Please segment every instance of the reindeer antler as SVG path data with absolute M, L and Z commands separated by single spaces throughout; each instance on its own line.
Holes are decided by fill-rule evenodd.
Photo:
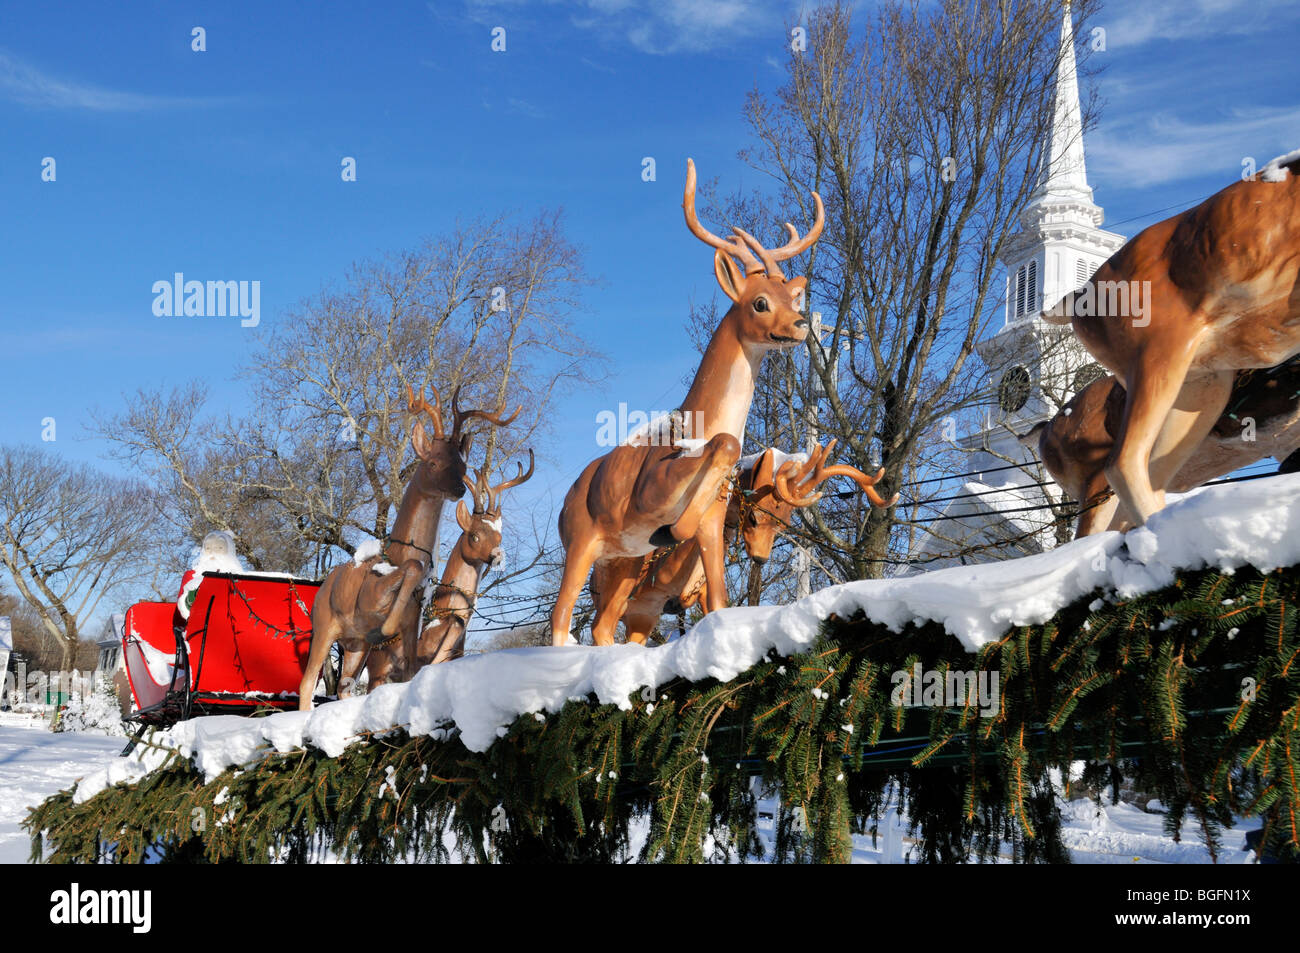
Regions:
M 824 460 L 834 445 L 834 440 L 824 448 L 820 446 L 810 454 L 809 459 L 801 465 L 793 460 L 786 460 L 773 476 L 773 493 L 779 500 L 797 508 L 806 507 L 818 501 L 822 496 L 822 492 L 813 492 L 821 481 L 818 477 Z M 805 480 L 811 472 L 813 478 Z
M 820 483 L 834 476 L 847 476 L 860 486 L 872 505 L 879 507 L 892 506 L 900 498 L 896 492 L 887 502 L 874 487 L 885 474 L 882 466 L 874 476 L 869 476 L 856 468 L 845 464 L 826 466 L 826 462 L 838 441 L 833 439 L 825 447 L 813 452 L 809 461 L 795 472 L 796 464 L 788 460 L 780 469 L 774 479 L 774 494 L 788 504 L 800 508 L 812 505 L 822 497 L 822 492 L 813 492 Z M 811 470 L 812 477 L 804 482 Z
M 790 235 L 790 241 L 778 249 L 767 249 L 754 237 L 739 227 L 733 227 L 734 236 L 729 239 L 721 239 L 700 225 L 695 209 L 696 172 L 692 159 L 688 159 L 688 167 L 683 207 L 688 227 L 693 234 L 712 247 L 724 250 L 738 259 L 745 265 L 747 275 L 765 271 L 769 276 L 784 280 L 785 276 L 778 264 L 806 250 L 819 238 L 824 226 L 824 207 L 818 192 L 812 192 L 816 210 L 815 220 L 807 235 L 801 238 L 793 223 L 784 224 Z
M 487 504 L 490 499 L 490 491 L 488 487 L 485 473 L 480 468 L 474 468 L 475 478 L 472 482 L 468 476 L 463 476 L 462 480 L 471 493 L 474 502 L 473 511 L 476 515 L 486 513 L 490 508 Z
M 408 411 L 413 414 L 423 411 L 432 419 L 435 437 L 440 438 L 444 437 L 440 396 L 436 388 L 430 385 L 430 389 L 433 394 L 434 402 L 431 406 L 423 395 L 417 398 L 412 386 L 408 382 Z M 417 427 L 422 429 L 422 423 L 417 423 Z
M 459 438 L 464 421 L 474 418 L 483 419 L 496 426 L 506 426 L 518 417 L 522 409 L 522 404 L 517 407 L 515 412 L 504 419 L 499 416 L 505 407 L 504 402 L 495 414 L 479 409 L 460 410 L 458 403 L 460 388 L 459 385 L 453 392 L 452 408 L 453 414 L 453 439 Z
M 500 496 L 504 491 L 528 481 L 533 476 L 535 460 L 533 451 L 530 447 L 529 452 L 530 461 L 527 473 L 525 473 L 521 463 L 517 464 L 518 472 L 516 477 L 496 485 L 488 489 L 489 511 L 498 512 L 500 508 Z

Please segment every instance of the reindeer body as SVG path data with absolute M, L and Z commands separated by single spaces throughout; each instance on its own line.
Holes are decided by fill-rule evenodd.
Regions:
M 1139 525 L 1163 505 L 1163 490 L 1199 449 L 1225 409 L 1237 370 L 1278 366 L 1300 351 L 1300 157 L 1294 154 L 1268 165 L 1252 180 L 1235 183 L 1188 211 L 1147 228 L 1103 264 L 1088 283 L 1042 317 L 1052 323 L 1070 323 L 1081 342 L 1114 375 L 1125 391 L 1125 401 L 1104 470 L 1128 522 Z M 1118 313 L 1116 290 L 1121 282 L 1147 297 L 1144 315 Z
M 457 507 L 457 520 L 462 532 L 449 556 L 432 604 L 434 617 L 417 639 L 411 640 L 407 654 L 407 666 L 412 675 L 426 665 L 439 663 L 463 656 L 466 630 L 476 602 L 479 586 L 484 572 L 499 565 L 503 559 L 500 496 L 505 490 L 527 481 L 534 473 L 534 457 L 530 449 L 530 465 L 526 475 L 521 468 L 517 478 L 495 486 L 489 486 L 483 471 L 477 471 L 475 483 L 465 480 L 474 495 L 474 508 L 472 513 L 461 500 Z
M 459 411 L 458 394 L 453 397 L 454 428 L 450 436 L 443 433 L 440 400 L 430 405 L 408 388 L 410 412 L 425 411 L 434 423 L 435 437 L 428 438 L 422 422 L 415 422 L 411 439 L 419 461 L 403 494 L 388 542 L 380 554 L 339 565 L 325 579 L 312 607 L 312 640 L 299 691 L 299 710 L 311 710 L 315 686 L 334 642 L 342 643 L 343 661 L 340 673 L 340 694 L 357 677 L 363 661 L 369 671 L 369 688 L 408 677 L 406 646 L 395 644 L 416 637 L 421 606 L 418 594 L 431 567 L 443 505 L 462 494 L 471 435 L 460 434 L 464 420 L 479 416 L 499 426 L 509 423 L 516 415 L 504 420 L 480 410 Z
M 726 241 L 702 228 L 694 212 L 695 170 L 689 159 L 683 207 L 689 230 L 715 249 L 714 274 L 733 304 L 713 334 L 680 411 L 701 426 L 692 436 L 703 445 L 687 454 L 682 446 L 622 445 L 590 463 L 567 493 L 558 523 L 565 550 L 564 574 L 551 620 L 553 645 L 567 643 L 573 607 L 593 567 L 599 564 L 613 605 L 623 605 L 637 582 L 636 558 L 663 546 L 695 539 L 705 569 L 709 609 L 725 606 L 724 559 L 725 478 L 740 457 L 744 427 L 761 361 L 768 350 L 794 347 L 806 338 L 808 323 L 800 314 L 806 282 L 801 276 L 787 282 L 778 264 L 812 245 L 825 223 L 821 200 L 814 194 L 818 216 L 807 236 L 801 239 L 792 225 L 790 243 L 770 252 L 740 228 Z M 619 615 L 607 612 L 592 629 L 596 644 L 611 644 Z M 743 273 L 731 256 L 746 264 Z
M 1295 398 L 1300 389 L 1300 368 L 1294 362 L 1273 374 L 1237 373 L 1228 413 L 1221 415 L 1197 449 L 1159 491 L 1185 492 L 1212 479 L 1270 456 L 1282 461 L 1300 446 L 1300 407 Z M 1049 474 L 1070 496 L 1084 506 L 1075 534 L 1077 539 L 1109 528 L 1124 529 L 1128 521 L 1116 516 L 1117 498 L 1104 496 L 1109 488 L 1105 471 L 1122 420 L 1125 401 L 1124 388 L 1111 376 L 1093 382 L 1066 404 L 1052 420 L 1035 428 L 1027 437 L 1036 437 L 1040 458 Z M 1254 426 L 1253 439 L 1244 439 L 1243 422 L 1249 418 Z

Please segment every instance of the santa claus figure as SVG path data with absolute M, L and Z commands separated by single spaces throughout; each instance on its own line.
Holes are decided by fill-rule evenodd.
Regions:
M 213 531 L 205 536 L 190 569 L 184 574 L 177 602 L 177 608 L 183 618 L 188 618 L 200 584 L 205 572 L 243 573 L 244 568 L 236 553 L 234 535 L 227 531 Z

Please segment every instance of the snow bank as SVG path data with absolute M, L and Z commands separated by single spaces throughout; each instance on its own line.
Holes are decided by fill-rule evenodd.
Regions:
M 737 607 L 710 614 L 683 638 L 653 649 L 635 645 L 523 648 L 470 657 L 423 669 L 409 684 L 382 686 L 370 695 L 327 704 L 310 713 L 290 712 L 253 720 L 227 716 L 193 719 L 155 737 L 156 744 L 179 750 L 211 779 L 229 766 L 251 762 L 270 751 L 287 752 L 313 746 L 336 757 L 362 733 L 405 727 L 412 735 L 440 734 L 454 725 L 468 749 L 483 751 L 521 714 L 558 711 L 568 700 L 593 694 L 602 702 L 628 707 L 631 693 L 664 684 L 675 677 L 731 679 L 774 651 L 784 655 L 810 648 L 829 614 L 848 617 L 861 610 L 874 621 L 900 631 L 908 622 L 938 622 L 972 653 L 1017 625 L 1042 623 L 1072 602 L 1099 589 L 1127 597 L 1169 585 L 1176 571 L 1214 567 L 1227 572 L 1248 564 L 1264 571 L 1300 563 L 1300 473 L 1198 490 L 1169 505 L 1144 527 L 1126 534 L 1106 533 L 1066 544 L 1049 552 L 1003 562 L 951 568 L 902 578 L 858 581 L 827 588 L 788 606 Z M 111 783 L 137 778 L 160 763 L 164 754 L 148 747 L 131 759 L 122 759 L 80 782 L 75 799 L 84 801 Z

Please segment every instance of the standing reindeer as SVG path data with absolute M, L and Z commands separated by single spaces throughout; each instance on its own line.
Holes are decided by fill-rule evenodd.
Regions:
M 363 664 L 368 668 L 371 688 L 404 675 L 406 652 L 390 648 L 399 639 L 415 637 L 421 607 L 418 593 L 431 569 L 438 528 L 445 502 L 463 495 L 467 455 L 474 435 L 461 433 L 465 421 L 477 417 L 499 427 L 511 423 L 522 408 L 506 419 L 482 410 L 459 410 L 459 389 L 452 395 L 453 427 L 450 435 L 444 433 L 440 398 L 435 388 L 432 406 L 408 386 L 408 408 L 411 414 L 425 413 L 433 423 L 434 437 L 429 439 L 423 421 L 415 421 L 410 439 L 419 461 L 403 493 L 387 544 L 374 554 L 342 564 L 330 572 L 318 592 L 312 610 L 312 641 L 299 692 L 299 710 L 310 711 L 316 683 L 333 644 L 340 641 L 344 654 L 339 683 L 341 692 L 356 679 Z
M 755 238 L 739 228 L 725 241 L 704 229 L 695 213 L 696 171 L 689 159 L 683 206 L 688 230 L 714 249 L 714 272 L 721 288 L 733 304 L 716 328 L 680 410 L 684 418 L 695 422 L 690 453 L 681 442 L 675 445 L 621 445 L 588 465 L 567 493 L 559 521 L 560 538 L 565 548 L 565 563 L 559 593 L 551 618 L 553 645 L 568 643 L 573 608 L 593 566 L 628 557 L 641 557 L 661 547 L 695 538 L 707 578 L 706 604 L 711 611 L 725 606 L 724 561 L 725 479 L 740 457 L 743 433 L 762 359 L 769 350 L 793 348 L 805 340 L 809 324 L 801 315 L 806 282 L 802 276 L 787 281 L 778 264 L 803 252 L 818 239 L 825 221 L 821 199 L 815 192 L 816 221 L 804 238 L 789 224 L 790 241 L 779 249 L 766 250 Z M 638 579 L 636 563 L 605 567 L 608 598 L 618 605 L 628 598 Z M 612 644 L 618 617 L 609 612 L 592 627 L 596 644 Z
M 473 496 L 474 505 L 472 513 L 461 499 L 457 506 L 457 521 L 462 533 L 448 558 L 432 604 L 434 618 L 409 645 L 407 668 L 412 675 L 425 666 L 463 656 L 466 628 L 478 594 L 478 587 L 485 571 L 498 566 L 503 559 L 501 505 L 501 493 L 527 481 L 534 473 L 534 454 L 529 449 L 530 464 L 526 474 L 520 463 L 517 477 L 489 487 L 485 472 L 476 469 L 476 480 L 464 479 Z
M 726 541 L 729 545 L 738 529 L 750 559 L 759 567 L 768 560 L 777 535 L 788 527 L 794 510 L 815 504 L 823 495 L 815 490 L 824 480 L 843 475 L 855 480 L 874 506 L 890 506 L 898 499 L 882 500 L 875 488 L 884 470 L 871 477 L 848 465 L 825 466 L 837 442 L 833 440 L 824 448 L 819 446 L 806 461 L 791 457 L 776 466 L 776 451 L 768 448 L 740 470 L 725 513 Z M 628 641 L 643 644 L 667 607 L 679 614 L 700 603 L 707 610 L 705 568 L 695 541 L 690 539 L 669 550 L 660 550 L 646 556 L 597 567 L 591 584 L 598 617 L 607 613 L 621 614 Z M 639 580 L 623 607 L 610 604 L 608 578 L 634 569 Z
M 1102 264 L 1090 281 L 1041 316 L 1051 324 L 1070 324 L 1085 347 L 1112 372 L 1126 394 L 1104 471 L 1120 502 L 1117 519 L 1139 526 L 1164 505 L 1163 489 L 1199 449 L 1225 409 L 1238 370 L 1274 367 L 1300 352 L 1300 154 L 1300 149 L 1266 164 L 1253 179 L 1232 184 L 1190 210 L 1145 229 Z M 1134 304 L 1135 296 L 1145 296 L 1145 307 Z

